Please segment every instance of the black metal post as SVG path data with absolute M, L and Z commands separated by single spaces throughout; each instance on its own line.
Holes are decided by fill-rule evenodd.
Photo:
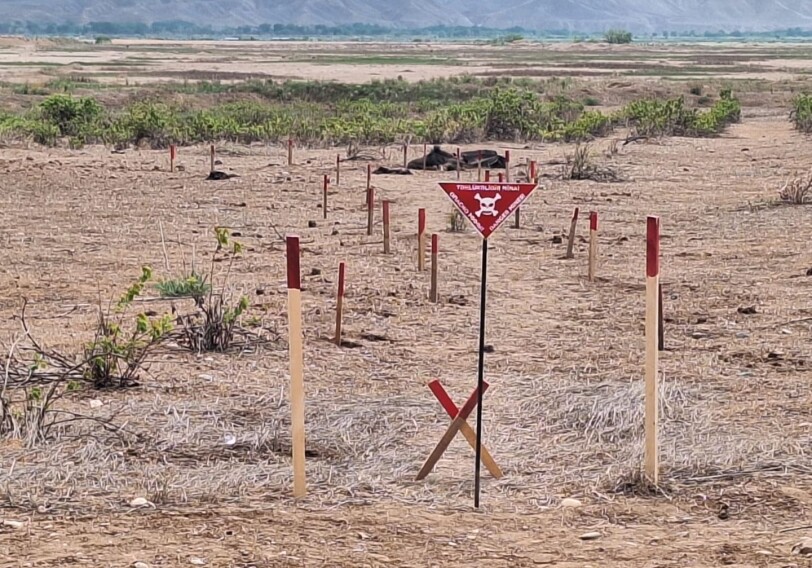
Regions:
M 481 443 L 482 433 L 482 413 L 484 382 L 485 329 L 486 302 L 487 262 L 488 243 L 487 239 L 483 239 L 482 252 L 481 279 L 480 312 L 478 369 L 477 385 L 478 395 L 476 429 L 476 440 L 475 485 L 475 489 L 474 504 L 475 508 L 479 508 L 480 496 Z

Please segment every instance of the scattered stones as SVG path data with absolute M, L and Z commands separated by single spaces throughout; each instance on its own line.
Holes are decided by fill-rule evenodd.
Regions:
M 133 568 L 150 568 L 150 565 L 144 562 L 138 561 L 137 561 L 132 564 Z
M 758 313 L 756 307 L 754 306 L 749 306 L 747 307 L 740 307 L 736 310 L 739 314 L 748 315 L 753 315 Z
M 196 557 L 191 557 L 189 561 L 191 565 L 199 566 L 203 566 L 207 564 L 207 561 L 203 559 Z
M 97 399 L 89 400 L 89 404 L 90 408 L 95 409 L 101 408 L 103 405 L 102 401 L 101 401 Z
M 700 331 L 696 331 L 691 334 L 692 339 L 704 339 L 709 337 L 709 334 Z
M 8 527 L 12 529 L 17 530 L 24 528 L 26 523 L 18 521 L 10 520 L 3 520 L 2 524 L 3 526 Z
M 561 501 L 561 506 L 565 508 L 578 508 L 582 506 L 582 502 L 576 499 L 572 498 L 566 498 Z
M 602 535 L 598 532 L 588 532 L 579 536 L 579 539 L 582 540 L 587 541 L 599 539 Z
M 317 225 L 316 221 L 312 220 L 308 221 L 308 228 L 316 228 L 317 226 Z
M 137 497 L 130 501 L 129 505 L 134 508 L 153 507 L 154 509 L 154 504 L 150 502 L 146 499 L 142 497 Z
M 551 242 L 554 244 L 562 244 L 563 242 L 563 237 L 560 235 L 555 235 L 551 238 Z
M 794 555 L 799 555 L 808 556 L 812 555 L 812 538 L 805 538 L 792 547 L 791 553 Z

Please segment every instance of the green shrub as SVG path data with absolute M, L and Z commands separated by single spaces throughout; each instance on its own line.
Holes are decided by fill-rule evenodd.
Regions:
M 604 38 L 607 43 L 614 44 L 628 44 L 632 43 L 633 39 L 632 33 L 624 30 L 612 29 L 607 31 Z
M 790 114 L 790 119 L 796 129 L 806 133 L 812 132 L 812 95 L 808 94 L 799 94 L 793 101 L 793 108 Z

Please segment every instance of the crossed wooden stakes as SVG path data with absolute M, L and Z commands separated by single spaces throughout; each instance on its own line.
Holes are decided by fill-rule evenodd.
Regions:
M 448 447 L 459 430 L 473 448 L 476 449 L 476 433 L 467 422 L 468 417 L 477 405 L 478 397 L 478 389 L 475 389 L 461 409 L 457 407 L 438 380 L 432 380 L 428 386 L 446 412 L 453 419 L 447 430 L 419 472 L 416 479 L 419 481 L 425 478 L 431 471 Z M 496 480 L 501 478 L 503 474 L 500 468 L 484 445 L 481 445 L 481 461 Z M 489 387 L 488 383 L 484 383 L 483 394 Z

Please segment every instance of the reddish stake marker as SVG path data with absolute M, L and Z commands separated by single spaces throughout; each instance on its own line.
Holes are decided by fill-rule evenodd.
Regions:
M 426 212 L 424 208 L 420 208 L 418 212 L 418 271 L 421 272 L 425 270 L 425 250 L 424 235 L 426 227 Z
M 431 272 L 430 295 L 430 300 L 433 304 L 438 302 L 438 234 L 431 234 Z
M 477 181 L 480 182 L 482 181 L 482 167 L 481 163 L 482 159 L 482 155 L 481 150 L 478 150 L 477 157 Z
M 345 263 L 341 261 L 339 265 L 336 313 L 336 325 L 335 338 L 334 340 L 337 346 L 341 347 L 341 334 L 343 314 L 343 304 L 345 284 Z
M 340 154 L 336 156 L 336 186 L 340 186 Z
M 210 171 L 214 171 L 215 169 L 216 153 L 214 144 L 210 144 Z
M 374 188 L 370 187 L 367 193 L 367 235 L 372 236 L 374 217 Z
M 659 363 L 658 358 L 658 342 L 659 338 L 658 327 L 659 312 L 660 234 L 660 226 L 659 217 L 649 216 L 647 220 L 646 304 L 646 318 L 645 322 L 646 336 L 645 437 L 645 473 L 655 485 L 659 480 L 658 437 L 658 401 L 659 397 L 658 372 Z
M 327 220 L 328 214 L 328 195 L 329 177 L 325 174 L 323 177 L 323 218 Z
M 595 279 L 597 258 L 597 248 L 598 244 L 597 240 L 598 222 L 598 216 L 597 212 L 590 212 L 589 216 L 590 230 L 589 248 L 588 267 L 588 279 L 591 283 Z
M 491 182 L 490 181 L 490 170 L 486 170 L 485 173 L 485 180 L 484 178 L 485 183 Z
M 427 165 L 427 145 L 425 142 L 423 145 L 424 152 L 423 155 L 423 169 L 425 172 Z
M 504 181 L 504 177 L 502 172 L 498 173 L 498 181 L 499 183 L 503 183 Z
M 175 171 L 175 163 L 177 152 L 175 144 L 171 144 L 170 147 L 170 171 L 173 172 Z
M 288 236 L 286 240 L 287 248 L 288 319 L 291 390 L 292 458 L 293 458 L 294 484 L 293 492 L 295 497 L 303 497 L 306 493 L 305 460 L 305 424 L 303 369 L 303 346 L 301 292 L 300 259 L 300 251 L 299 236 Z
M 505 180 L 506 182 L 510 182 L 510 151 L 506 149 L 505 154 Z
M 288 166 L 291 166 L 293 161 L 293 141 L 289 137 L 288 142 Z
M 579 209 L 580 208 L 576 207 L 573 214 L 568 239 L 566 258 L 570 259 L 574 257 L 574 251 L 573 253 L 576 229 L 579 213 Z
M 403 148 L 403 167 L 406 168 L 408 167 L 408 144 L 404 143 Z
M 390 254 L 390 203 L 387 199 L 382 202 L 383 229 L 384 245 L 384 254 Z
M 368 164 L 367 167 L 366 188 L 368 192 L 371 186 L 371 164 Z
M 457 161 L 456 167 L 457 173 L 457 177 L 458 181 L 461 177 L 461 152 L 459 147 L 458 146 L 456 155 Z
M 530 161 L 529 168 L 529 181 L 532 182 L 536 181 L 536 161 Z

